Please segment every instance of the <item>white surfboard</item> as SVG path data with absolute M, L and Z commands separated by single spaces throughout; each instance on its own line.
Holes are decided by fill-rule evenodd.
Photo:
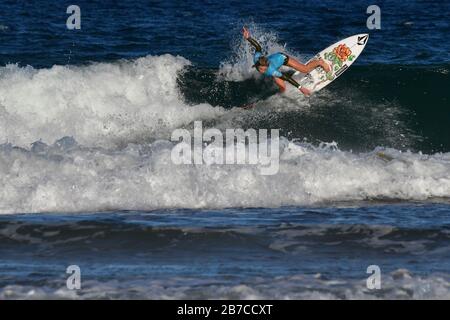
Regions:
M 342 40 L 328 47 L 317 54 L 310 61 L 321 58 L 331 65 L 332 71 L 327 74 L 323 68 L 319 67 L 305 75 L 297 71 L 294 73 L 293 78 L 303 86 L 310 90 L 312 93 L 320 90 L 332 82 L 348 69 L 353 62 L 358 58 L 365 46 L 369 38 L 369 34 L 358 34 Z

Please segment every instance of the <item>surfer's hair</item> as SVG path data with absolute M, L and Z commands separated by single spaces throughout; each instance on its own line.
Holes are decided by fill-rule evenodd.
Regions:
M 258 62 L 258 66 L 268 66 L 269 64 L 269 62 L 266 56 L 261 56 L 260 58 L 259 56 Z
M 262 56 L 260 57 L 259 57 L 255 64 L 252 66 L 255 67 L 258 71 L 260 66 L 268 66 L 269 64 L 269 62 L 267 58 L 268 57 Z

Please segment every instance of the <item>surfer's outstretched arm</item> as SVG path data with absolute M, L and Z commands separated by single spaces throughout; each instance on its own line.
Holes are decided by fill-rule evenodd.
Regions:
M 255 49 L 256 52 L 262 52 L 262 48 L 258 42 L 254 39 L 250 37 L 246 39 L 250 42 L 250 43 Z
M 299 89 L 301 86 L 298 82 L 294 80 L 291 76 L 285 73 L 282 73 L 282 76 L 279 78 L 281 79 L 288 82 L 295 87 Z
M 262 48 L 258 42 L 250 36 L 250 33 L 248 29 L 244 27 L 243 28 L 243 35 L 246 40 L 254 47 L 256 52 L 262 52 Z
M 304 87 L 303 87 L 295 80 L 289 75 L 285 73 L 282 73 L 282 76 L 278 78 L 275 78 L 275 80 L 276 84 L 280 87 L 280 91 L 283 92 L 285 91 L 285 86 L 284 81 L 286 81 L 301 91 L 305 96 L 309 96 L 311 95 L 311 91 L 308 89 Z M 282 85 L 279 84 L 282 83 Z
M 281 92 L 284 92 L 286 89 L 285 81 L 281 78 L 274 77 L 274 80 L 275 82 L 278 86 L 279 87 Z

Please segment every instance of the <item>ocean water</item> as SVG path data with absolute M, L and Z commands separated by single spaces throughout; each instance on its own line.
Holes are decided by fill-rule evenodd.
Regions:
M 382 30 L 366 30 L 368 1 L 340 2 L 198 1 L 76 1 L 81 9 L 81 30 L 66 30 L 67 2 L 40 1 L 36 3 L 3 0 L 0 4 L 0 123 L 0 299 L 118 299 L 218 298 L 223 299 L 450 299 L 450 86 L 449 1 L 380 1 Z M 291 89 L 281 96 L 271 82 L 254 74 L 250 49 L 239 33 L 245 24 L 269 53 L 282 50 L 304 61 L 333 42 L 354 34 L 370 32 L 369 43 L 354 65 L 332 84 L 308 100 Z M 204 128 L 281 129 L 279 173 L 271 176 L 260 175 L 261 165 L 175 165 L 171 160 L 171 133 L 178 128 L 192 129 L 194 121 L 202 121 Z M 66 287 L 68 265 L 80 266 L 82 289 L 73 291 Z M 381 269 L 381 289 L 372 290 L 365 286 L 371 264 Z M 255 104 L 249 111 L 240 106 Z

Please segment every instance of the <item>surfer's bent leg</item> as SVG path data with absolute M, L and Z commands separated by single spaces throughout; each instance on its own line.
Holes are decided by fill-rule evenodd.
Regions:
M 302 73 L 308 73 L 316 68 L 320 66 L 325 69 L 326 72 L 329 72 L 330 68 L 330 66 L 324 61 L 320 59 L 321 60 L 315 60 L 311 61 L 305 65 L 301 63 L 292 57 L 286 56 L 287 58 L 285 61 L 285 65 L 286 65 Z

